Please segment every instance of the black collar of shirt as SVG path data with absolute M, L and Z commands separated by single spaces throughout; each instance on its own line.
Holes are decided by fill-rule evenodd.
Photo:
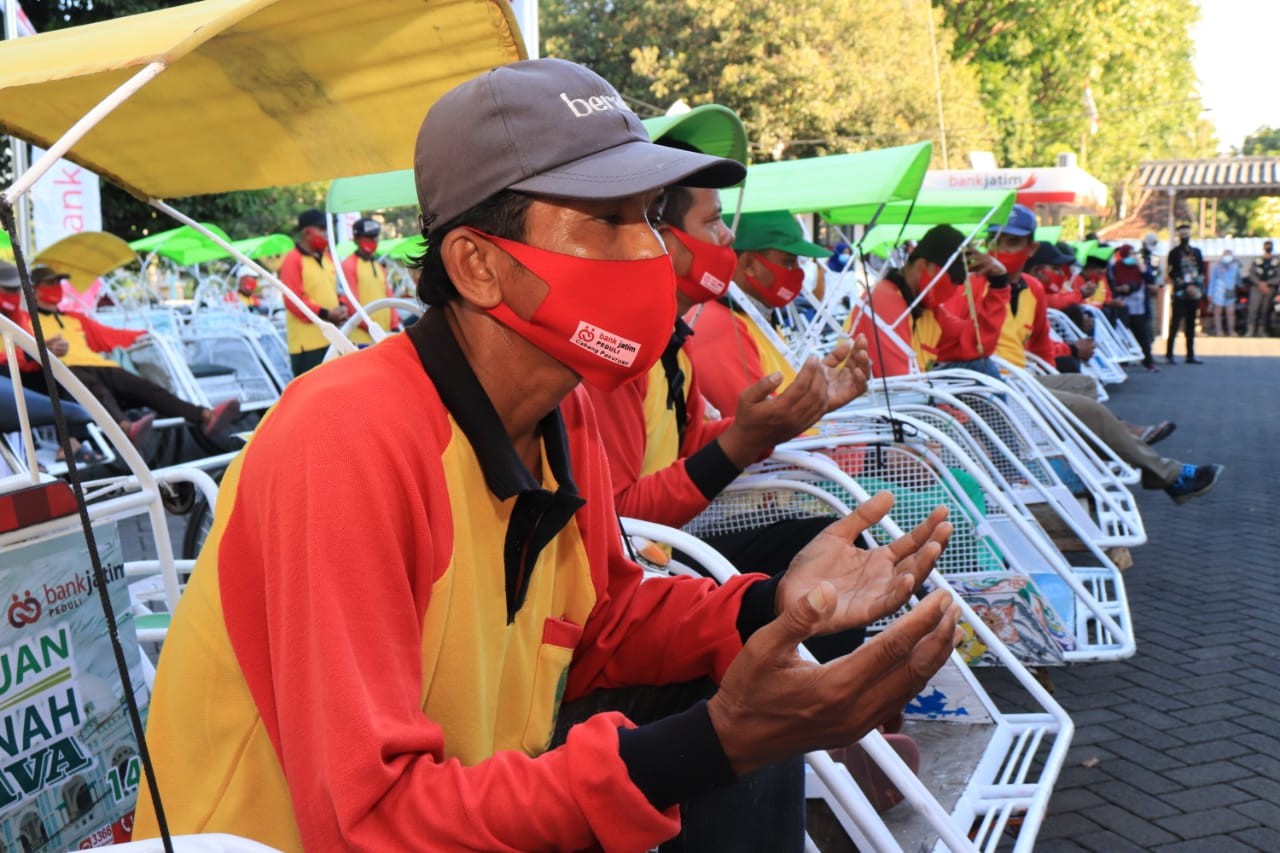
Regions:
M 553 540 L 584 504 L 573 480 L 565 425 L 557 407 L 538 424 L 546 459 L 558 486 L 555 494 L 543 488 L 520 459 L 498 415 L 453 335 L 444 309 L 430 309 L 407 332 L 427 373 L 443 402 L 473 448 L 490 492 L 501 501 L 515 498 L 504 547 L 508 625 L 513 621 L 524 600 L 532 571 L 542 550 Z

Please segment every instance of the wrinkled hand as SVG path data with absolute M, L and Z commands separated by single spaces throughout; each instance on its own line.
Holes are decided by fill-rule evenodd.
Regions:
M 942 552 L 952 532 L 952 526 L 945 521 L 947 509 L 939 505 L 921 524 L 892 543 L 869 550 L 857 549 L 853 544 L 862 533 L 881 521 L 893 506 L 894 498 L 890 492 L 880 492 L 848 515 L 827 527 L 798 553 L 779 582 L 775 606 L 778 613 L 785 612 L 822 582 L 830 584 L 837 596 L 828 620 L 816 626 L 815 634 L 826 634 L 866 625 L 895 611 L 924 580 Z
M 838 604 L 835 589 L 825 581 L 789 604 L 779 617 L 753 634 L 728 669 L 716 694 L 708 702 L 708 714 L 732 768 L 738 775 L 779 760 L 816 749 L 844 746 L 862 737 L 887 716 L 901 709 L 942 665 L 963 636 L 957 627 L 959 610 L 946 590 L 937 590 L 886 629 L 849 654 L 821 665 L 800 659 L 796 646 L 815 634 L 818 626 L 829 623 Z
M 808 358 L 790 385 L 778 395 L 772 394 L 782 382 L 782 373 L 775 372 L 745 389 L 740 395 L 733 422 L 717 440 L 725 454 L 740 468 L 744 468 L 771 451 L 778 444 L 793 438 L 815 424 L 827 412 L 844 405 L 866 390 L 869 365 L 865 337 L 860 335 L 856 342 L 844 341 L 821 361 L 812 356 Z
M 853 341 L 843 340 L 822 360 L 822 367 L 827 383 L 827 413 L 839 409 L 866 392 L 868 378 L 870 374 L 870 360 L 865 335 L 860 335 Z
M 1078 358 L 1084 363 L 1091 359 L 1095 351 L 1095 342 L 1090 338 L 1085 337 L 1075 341 L 1075 346 Z
M 66 355 L 69 350 L 69 343 L 60 335 L 56 335 L 46 340 L 46 344 L 49 351 L 55 356 L 60 358 Z
M 348 308 L 344 305 L 340 304 L 328 310 L 328 321 L 336 325 L 345 322 L 349 316 Z

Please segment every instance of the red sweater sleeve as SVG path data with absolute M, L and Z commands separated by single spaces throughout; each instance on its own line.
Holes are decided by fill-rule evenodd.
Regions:
M 1009 288 L 992 288 L 986 279 L 980 276 L 972 276 L 970 280 L 978 322 L 973 317 L 968 298 L 962 287 L 950 299 L 933 309 L 935 318 L 941 330 L 937 361 L 942 362 L 969 361 L 994 354 L 999 341 L 1000 332 L 1006 319 L 1009 297 Z
M 304 260 L 302 253 L 295 246 L 285 257 L 280 268 L 278 276 L 281 282 L 300 298 L 303 303 L 312 311 L 318 315 L 321 309 L 319 305 L 305 295 L 303 284 L 303 275 L 302 264 Z M 284 301 L 286 310 L 298 318 L 304 320 L 309 320 L 287 297 Z
M 898 289 L 892 282 L 885 279 L 876 284 L 870 294 L 875 303 L 869 308 L 864 304 L 855 305 L 851 318 L 850 332 L 852 337 L 862 334 L 866 338 L 874 377 L 907 375 L 910 371 L 909 355 L 894 340 L 877 328 L 871 311 L 884 325 L 902 319 L 893 327 L 893 331 L 907 346 L 915 346 L 911 326 L 913 320 L 907 312 L 907 304 Z
M 738 321 L 731 309 L 717 301 L 702 305 L 693 324 L 695 334 L 686 342 L 685 347 L 699 375 L 700 388 L 705 399 L 722 414 L 735 411 L 739 396 L 743 390 L 763 378 L 764 373 L 758 348 L 753 338 Z
M 128 348 L 140 337 L 146 334 L 145 330 L 136 330 L 118 329 L 101 324 L 86 315 L 75 312 L 67 312 L 69 316 L 73 316 L 81 322 L 85 334 L 86 344 L 92 349 L 101 353 L 109 352 L 117 348 Z
M 704 462 L 698 451 L 709 457 L 717 457 L 731 466 L 718 447 L 706 448 L 732 421 L 724 420 L 707 423 L 705 404 L 691 377 L 685 439 L 676 462 L 664 468 L 642 477 L 646 447 L 647 425 L 645 421 L 644 400 L 648 391 L 649 377 L 647 373 L 609 393 L 589 386 L 587 392 L 595 409 L 609 412 L 609 417 L 599 420 L 600 435 L 607 458 L 617 510 L 622 515 L 680 528 L 703 510 L 725 484 L 722 478 L 716 478 L 714 489 L 703 480 L 701 486 L 690 472 L 690 457 L 699 457 L 693 464 L 715 465 L 715 461 Z M 728 479 L 738 473 L 735 467 Z
M 227 629 L 268 735 L 277 749 L 305 847 L 378 851 L 406 849 L 647 849 L 676 833 L 676 809 L 656 810 L 636 786 L 620 753 L 620 731 L 631 726 L 620 714 L 601 714 L 572 729 L 565 745 L 534 758 L 519 752 L 500 752 L 470 767 L 445 757 L 445 733 L 422 713 L 421 621 L 436 577 L 446 569 L 452 552 L 451 511 L 439 454 L 450 433 L 432 386 L 417 387 L 397 416 L 422 424 L 419 440 L 406 444 L 397 432 L 367 430 L 368 407 L 307 403 L 306 396 L 331 394 L 332 382 L 363 388 L 361 399 L 390 399 L 404 394 L 405 370 L 417 369 L 409 340 L 400 339 L 336 364 L 329 384 L 301 383 L 290 389 L 241 457 L 233 508 L 217 555 Z M 605 460 L 589 405 L 578 390 L 562 405 L 576 481 L 586 502 L 576 515 L 597 595 L 569 670 L 567 698 L 597 687 L 678 682 L 709 674 L 718 678 L 742 647 L 736 624 L 744 595 L 760 577 L 743 577 L 723 587 L 694 578 L 648 580 L 622 553 Z M 371 477 L 332 462 L 337 435 L 363 434 L 364 471 L 414 469 L 418 477 Z M 359 535 L 351 535 L 352 508 L 360 508 Z
M 1062 310 L 1073 304 L 1077 304 L 1083 301 L 1083 297 L 1077 288 L 1072 290 L 1061 290 L 1051 293 L 1046 293 L 1047 306 L 1056 310 Z

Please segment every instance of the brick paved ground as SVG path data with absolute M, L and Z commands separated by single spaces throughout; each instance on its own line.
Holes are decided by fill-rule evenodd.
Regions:
M 1112 409 L 1133 422 L 1175 419 L 1178 431 L 1160 447 L 1167 455 L 1187 461 L 1224 463 L 1228 470 L 1212 494 L 1179 507 L 1159 491 L 1139 495 L 1150 542 L 1134 552 L 1135 566 L 1124 574 L 1139 646 L 1137 656 L 1123 663 L 1086 665 L 1052 672 L 1058 701 L 1072 714 L 1078 729 L 1037 844 L 1038 851 L 1191 851 L 1280 850 L 1280 522 L 1280 485 L 1277 481 L 1280 423 L 1280 341 L 1205 339 L 1197 348 L 1206 365 L 1165 367 L 1157 376 L 1138 372 L 1112 393 Z

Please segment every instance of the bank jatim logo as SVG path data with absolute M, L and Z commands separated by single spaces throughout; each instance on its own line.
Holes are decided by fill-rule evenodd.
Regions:
M 592 343 L 595 339 L 595 334 L 593 329 L 589 327 L 581 327 L 577 332 L 577 336 L 578 340 L 584 343 Z
M 21 600 L 17 594 L 12 595 L 12 602 L 7 611 L 8 622 L 14 628 L 20 628 L 37 622 L 42 614 L 42 606 L 38 600 L 27 589 L 24 593 L 26 598 Z

